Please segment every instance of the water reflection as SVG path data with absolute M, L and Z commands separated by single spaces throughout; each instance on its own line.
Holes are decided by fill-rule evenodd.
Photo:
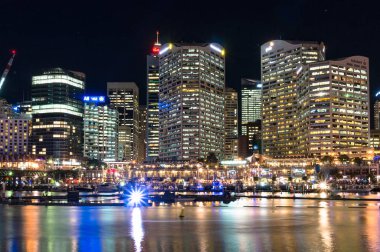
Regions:
M 143 226 L 142 224 L 141 209 L 136 207 L 137 208 L 133 208 L 132 212 L 131 225 L 132 225 L 131 234 L 134 241 L 135 249 L 135 251 L 140 252 L 142 251 L 142 243 L 144 235 Z
M 358 205 L 358 202 L 350 202 L 345 206 L 342 202 L 336 201 L 317 202 L 313 201 L 250 199 L 243 202 L 232 203 L 228 205 L 207 203 L 198 205 L 186 205 L 185 216 L 182 220 L 178 217 L 182 205 L 139 208 L 102 207 L 58 207 L 12 206 L 0 205 L 0 251 L 161 251 L 380 251 L 380 212 L 377 204 L 369 204 L 367 208 L 348 208 L 348 206 Z M 261 207 L 243 207 L 258 205 Z M 280 205 L 289 207 L 275 207 Z

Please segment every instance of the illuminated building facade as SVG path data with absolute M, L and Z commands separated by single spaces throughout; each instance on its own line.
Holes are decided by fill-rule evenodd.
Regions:
M 159 155 L 159 112 L 158 103 L 159 99 L 158 95 L 159 89 L 159 59 L 158 55 L 161 45 L 159 42 L 157 36 L 157 40 L 152 49 L 151 54 L 147 56 L 147 115 L 146 122 L 147 120 L 146 131 L 146 159 L 149 161 L 153 161 L 157 159 Z
M 122 160 L 128 161 L 137 160 L 138 154 L 138 128 L 139 124 L 138 115 L 139 102 L 138 104 L 139 96 L 139 90 L 137 85 L 133 82 L 107 82 L 107 91 L 108 97 L 110 101 L 110 105 L 117 110 L 119 115 L 118 150 L 118 161 L 124 161 Z
M 376 95 L 376 99 L 374 105 L 374 127 L 376 130 L 380 130 L 380 93 L 379 91 Z
M 323 43 L 276 40 L 265 43 L 261 47 L 261 70 L 262 92 L 262 135 L 263 153 L 274 158 L 293 157 L 298 156 L 297 136 L 296 135 L 298 122 L 297 117 L 298 108 L 297 95 L 298 86 L 295 77 L 301 65 L 324 60 L 325 57 L 324 52 L 325 51 Z
M 0 99 L 0 161 L 18 161 L 24 159 L 28 154 L 28 149 L 29 139 L 31 132 L 31 117 L 27 115 L 13 113 L 11 105 L 7 103 L 4 99 Z
M 44 158 L 47 160 L 52 159 L 56 168 L 65 165 L 75 165 L 83 155 L 83 94 L 85 86 L 85 76 L 83 73 L 57 68 L 53 68 L 42 72 L 44 73 L 32 77 L 32 122 L 33 126 L 32 131 L 32 146 L 31 151 L 33 155 Z
M 147 144 L 146 140 L 147 132 L 147 107 L 145 106 L 140 105 L 139 108 L 139 123 L 138 142 L 138 156 L 137 161 L 140 163 L 144 162 L 146 159 L 146 150 Z
M 160 50 L 159 65 L 160 78 L 159 87 L 159 156 L 160 160 L 168 160 L 172 161 L 181 160 L 196 160 L 200 158 L 206 158 L 209 153 L 214 152 L 219 159 L 223 157 L 224 143 L 224 100 L 225 78 L 225 67 L 224 50 L 219 44 L 174 44 L 170 43 L 162 46 Z
M 234 89 L 230 88 L 226 88 L 225 93 L 225 113 L 224 117 L 225 121 L 225 133 L 224 154 L 224 159 L 231 160 L 238 158 L 238 93 Z
M 369 69 L 368 58 L 360 56 L 354 56 L 341 59 L 311 63 L 302 67 L 297 77 L 299 83 L 297 92 L 299 104 L 298 129 L 297 140 L 299 148 L 298 153 L 308 157 L 320 157 L 333 154 L 346 149 L 365 148 L 369 147 Z
M 376 130 L 370 130 L 370 147 L 374 148 L 376 150 L 380 150 L 380 130 L 378 129 L 374 129 Z
M 85 158 L 106 161 L 117 161 L 118 131 L 118 119 L 119 119 L 117 110 L 111 108 L 105 104 L 105 96 L 84 96 L 84 151 L 83 153 Z
M 262 85 L 260 81 L 246 78 L 241 78 L 241 97 L 240 95 L 241 102 L 241 126 L 240 135 L 247 135 L 247 124 L 250 122 L 254 122 L 257 120 L 261 120 L 261 116 L 262 94 Z

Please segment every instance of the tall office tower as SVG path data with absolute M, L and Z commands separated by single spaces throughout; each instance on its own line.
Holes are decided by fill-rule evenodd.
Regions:
M 16 104 L 13 108 L 16 113 L 31 115 L 30 116 L 32 115 L 32 102 L 30 101 L 24 101 Z
M 84 151 L 83 153 L 86 158 L 104 161 L 117 161 L 118 131 L 118 120 L 119 118 L 117 110 L 105 104 L 105 96 L 84 96 Z
M 238 158 L 238 93 L 234 89 L 230 88 L 226 88 L 225 93 L 225 101 L 224 118 L 225 132 L 224 155 L 224 159 L 231 160 Z
M 32 133 L 32 154 L 41 157 L 53 160 L 55 167 L 60 167 L 63 165 L 71 165 L 78 164 L 78 160 L 82 158 L 83 154 L 83 94 L 85 86 L 85 76 L 83 73 L 67 70 L 60 68 L 53 68 L 42 72 L 44 73 L 32 77 L 32 122 L 33 126 Z
M 12 112 L 11 105 L 7 103 L 5 99 L 0 99 L 0 161 L 19 161 L 23 159 L 27 156 L 28 152 L 28 147 L 29 139 L 31 131 L 31 117 L 27 115 L 21 114 L 17 114 Z
M 249 155 L 251 155 L 255 153 L 259 153 L 260 155 L 262 153 L 261 124 L 261 120 L 257 120 L 253 122 L 249 122 L 247 125 L 248 147 L 249 151 Z
M 159 154 L 159 112 L 158 103 L 159 81 L 159 59 L 158 55 L 161 45 L 158 39 L 158 31 L 157 34 L 157 38 L 156 42 L 153 47 L 151 54 L 147 56 L 147 108 L 146 143 L 146 159 L 149 161 L 153 161 L 157 159 Z
M 374 105 L 374 129 L 378 130 L 379 128 L 380 130 L 380 93 L 379 91 L 376 95 L 376 99 Z
M 118 160 L 124 160 L 128 161 L 137 160 L 138 154 L 138 126 L 139 90 L 137 85 L 133 82 L 107 82 L 107 91 L 108 97 L 110 101 L 110 105 L 117 110 L 119 115 L 118 150 Z
M 147 145 L 146 141 L 147 131 L 147 107 L 145 106 L 139 106 L 139 123 L 138 142 L 138 156 L 137 161 L 140 163 L 145 161 L 146 159 L 146 149 Z
M 360 56 L 354 56 L 346 58 L 313 63 L 304 66 L 299 70 L 299 74 L 297 78 L 299 82 L 297 93 L 299 96 L 299 121 L 298 125 L 299 131 L 298 137 L 299 141 L 299 153 L 305 156 L 312 157 L 321 157 L 341 150 L 358 148 L 369 147 L 369 71 L 368 58 Z
M 224 49 L 219 44 L 173 44 L 169 43 L 162 46 L 159 54 L 160 58 L 159 70 L 160 74 L 159 93 L 159 129 L 160 134 L 159 145 L 159 158 L 162 160 L 196 160 L 199 158 L 206 158 L 209 153 L 215 153 L 218 158 L 222 158 L 224 146 L 224 103 L 225 69 Z
M 250 122 L 254 122 L 257 120 L 261 120 L 261 116 L 262 94 L 262 85 L 260 81 L 246 78 L 241 78 L 241 97 L 240 95 L 241 102 L 241 121 L 240 126 L 241 124 L 240 135 L 247 135 L 247 124 Z
M 297 92 L 298 86 L 294 78 L 301 65 L 324 60 L 324 47 L 323 43 L 275 40 L 266 43 L 261 46 L 261 79 L 263 87 L 262 92 L 262 141 L 264 154 L 276 158 L 296 156 L 297 141 L 296 137 L 297 121 L 297 111 L 298 107 L 297 98 Z

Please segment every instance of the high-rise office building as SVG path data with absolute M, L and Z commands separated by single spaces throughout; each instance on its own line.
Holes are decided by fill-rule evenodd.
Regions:
M 376 99 L 374 105 L 374 129 L 378 130 L 379 128 L 380 130 L 380 93 L 379 91 L 376 95 Z
M 249 155 L 253 155 L 251 154 L 257 153 L 261 154 L 262 152 L 261 132 L 261 120 L 255 120 L 257 121 L 247 123 L 247 127 L 248 145 Z
M 298 84 L 298 95 L 299 113 L 297 126 L 299 131 L 297 135 L 299 148 L 298 153 L 308 157 L 322 157 L 342 150 L 358 148 L 369 147 L 369 69 L 368 58 L 360 56 L 353 56 L 345 58 L 312 63 L 303 66 L 298 72 L 297 80 Z
M 224 118 L 225 122 L 225 133 L 224 154 L 224 159 L 231 160 L 238 158 L 238 93 L 234 89 L 230 88 L 226 88 L 225 93 L 225 108 L 224 112 L 225 112 Z
M 119 119 L 117 110 L 110 108 L 110 106 L 106 105 L 104 96 L 86 96 L 84 98 L 84 149 L 83 153 L 86 158 L 104 161 L 117 161 L 118 141 L 118 119 Z
M 31 118 L 29 115 L 13 113 L 11 105 L 7 103 L 5 99 L 0 99 L 0 161 L 19 161 L 25 158 L 28 154 L 28 149 L 29 139 L 31 132 Z
M 161 45 L 158 39 L 158 31 L 157 34 L 157 38 L 156 42 L 153 47 L 151 54 L 147 56 L 147 108 L 146 143 L 146 159 L 149 161 L 153 161 L 157 159 L 159 154 L 159 110 L 158 106 L 159 78 L 159 60 L 158 55 Z
M 225 67 L 224 50 L 219 44 L 174 44 L 170 43 L 162 46 L 160 50 L 159 69 L 160 74 L 159 93 L 159 127 L 160 131 L 159 148 L 159 158 L 162 160 L 196 160 L 199 158 L 206 158 L 209 153 L 215 153 L 218 158 L 222 158 L 224 146 L 224 99 L 225 77 Z
M 261 46 L 261 69 L 262 93 L 262 141 L 264 154 L 277 158 L 297 156 L 297 138 L 296 133 L 298 120 L 297 119 L 298 104 L 297 97 L 298 86 L 295 77 L 302 65 L 324 60 L 325 54 L 325 48 L 323 43 L 313 42 L 293 41 L 275 40 L 266 43 Z
M 138 154 L 138 126 L 139 90 L 137 85 L 133 82 L 107 82 L 107 91 L 108 97 L 110 101 L 110 105 L 117 110 L 119 115 L 118 139 L 118 160 L 124 160 L 128 161 L 137 160 Z
M 247 135 L 247 124 L 250 122 L 254 122 L 257 120 L 261 120 L 261 116 L 262 94 L 262 85 L 260 81 L 246 78 L 241 78 L 241 97 L 240 95 L 241 102 L 241 108 L 240 113 L 241 111 L 240 135 Z
M 60 167 L 66 165 L 77 165 L 83 154 L 83 94 L 85 86 L 85 76 L 83 73 L 67 70 L 60 68 L 52 68 L 32 77 L 32 122 L 33 126 L 32 133 L 32 154 L 49 160 L 50 158 L 54 163 L 55 167 Z
M 139 106 L 139 123 L 138 142 L 138 156 L 137 161 L 140 163 L 146 160 L 146 150 L 147 144 L 146 140 L 147 132 L 147 108 L 148 107 L 140 105 L 142 106 Z

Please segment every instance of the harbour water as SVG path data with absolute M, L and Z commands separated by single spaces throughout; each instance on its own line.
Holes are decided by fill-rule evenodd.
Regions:
M 20 206 L 0 205 L 0 251 L 166 251 L 362 251 L 380 251 L 380 216 L 379 203 L 375 201 L 329 201 L 280 199 L 254 199 L 244 198 L 229 204 L 217 203 L 192 203 L 154 206 L 150 207 L 92 207 Z M 180 211 L 185 205 L 184 218 L 179 218 Z

